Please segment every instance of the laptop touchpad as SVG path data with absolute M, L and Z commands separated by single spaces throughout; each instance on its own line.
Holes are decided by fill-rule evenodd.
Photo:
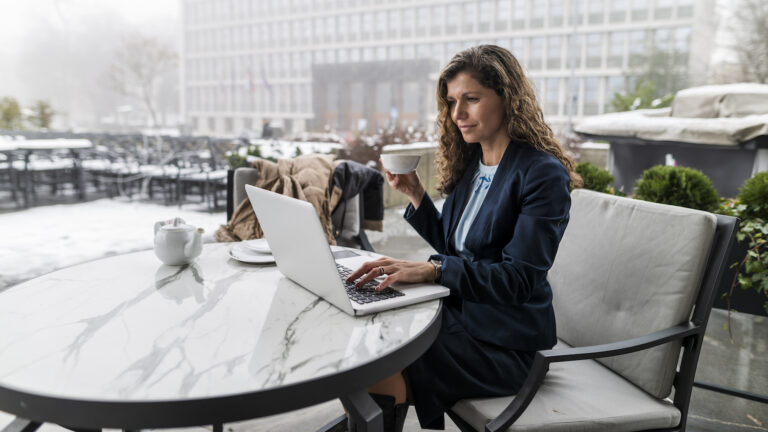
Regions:
M 332 253 L 335 260 L 353 257 L 360 256 L 360 255 L 352 251 L 348 250 L 339 250 Z

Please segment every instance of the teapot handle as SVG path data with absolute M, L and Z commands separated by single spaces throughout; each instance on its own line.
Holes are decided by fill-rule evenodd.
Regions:
M 159 230 L 159 229 L 167 223 L 166 221 L 159 221 L 154 224 L 154 233 L 156 236 Z

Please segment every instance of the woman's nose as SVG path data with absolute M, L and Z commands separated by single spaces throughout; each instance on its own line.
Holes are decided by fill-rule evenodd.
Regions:
M 466 112 L 464 108 L 463 109 L 463 104 L 456 102 L 453 107 L 453 109 L 452 116 L 454 120 L 462 119 L 466 117 Z

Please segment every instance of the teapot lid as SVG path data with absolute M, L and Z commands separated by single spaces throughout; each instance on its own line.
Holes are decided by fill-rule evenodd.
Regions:
M 190 225 L 186 224 L 184 220 L 178 217 L 176 217 L 171 221 L 161 226 L 161 229 L 167 231 L 185 231 L 194 229 L 194 227 Z

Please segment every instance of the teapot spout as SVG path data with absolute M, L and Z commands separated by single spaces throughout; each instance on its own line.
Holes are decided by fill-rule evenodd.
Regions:
M 190 239 L 185 245 L 184 250 L 184 254 L 187 258 L 191 259 L 197 257 L 201 253 L 202 249 L 202 233 L 205 231 L 201 228 L 198 228 L 194 233 Z

